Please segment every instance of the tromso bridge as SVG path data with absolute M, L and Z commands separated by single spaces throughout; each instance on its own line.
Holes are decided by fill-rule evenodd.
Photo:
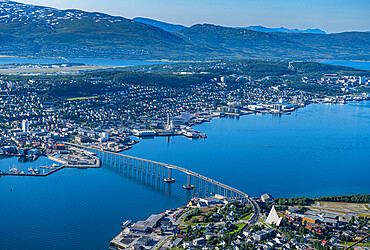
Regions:
M 172 174 L 173 170 L 178 170 L 187 175 L 187 183 L 182 186 L 186 190 L 195 190 L 194 193 L 200 198 L 203 194 L 205 197 L 217 194 L 230 198 L 233 198 L 252 205 L 254 209 L 255 213 L 253 217 L 258 218 L 260 211 L 259 207 L 256 202 L 243 192 L 239 190 L 199 174 L 184 168 L 173 165 L 158 162 L 117 153 L 80 145 L 71 144 L 71 146 L 84 149 L 93 153 L 101 159 L 102 164 L 115 168 L 124 169 L 128 175 L 137 179 L 142 180 L 149 184 L 158 185 L 165 183 L 170 184 L 176 182 Z

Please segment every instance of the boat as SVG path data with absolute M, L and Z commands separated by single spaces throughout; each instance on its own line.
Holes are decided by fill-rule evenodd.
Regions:
M 123 229 L 129 226 L 132 222 L 132 220 L 128 220 L 122 223 L 122 229 Z
M 15 173 L 19 170 L 18 169 L 14 167 L 10 169 L 9 168 L 9 172 Z
M 184 130 L 183 135 L 189 138 L 200 138 L 200 137 L 199 133 L 189 131 L 185 131 Z
M 133 135 L 140 137 L 151 137 L 156 135 L 156 132 L 153 130 L 141 130 L 135 129 L 131 132 L 133 132 Z

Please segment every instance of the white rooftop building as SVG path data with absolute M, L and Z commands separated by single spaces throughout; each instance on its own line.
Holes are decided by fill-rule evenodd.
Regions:
M 27 120 L 23 120 L 22 123 L 22 131 L 25 132 L 29 132 L 29 121 Z
M 273 206 L 265 222 L 265 223 L 269 224 L 273 224 L 273 223 L 277 226 L 279 226 L 282 220 L 282 218 L 278 216 L 277 212 L 276 211 L 275 206 Z

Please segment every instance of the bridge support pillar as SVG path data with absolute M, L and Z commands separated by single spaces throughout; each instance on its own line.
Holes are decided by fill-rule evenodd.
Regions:
M 172 168 L 168 168 L 168 178 L 164 179 L 164 182 L 169 183 L 174 183 L 175 181 L 176 180 L 172 178 Z
M 191 175 L 189 174 L 187 174 L 187 184 L 185 185 L 183 185 L 183 189 L 187 190 L 191 190 L 194 189 L 194 185 L 191 185 Z

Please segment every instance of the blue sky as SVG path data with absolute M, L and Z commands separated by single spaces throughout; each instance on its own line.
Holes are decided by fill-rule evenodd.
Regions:
M 138 16 L 147 17 L 168 22 L 182 24 L 188 26 L 198 23 L 209 23 L 226 26 L 240 26 L 261 25 L 269 27 L 281 27 L 305 29 L 308 28 L 319 28 L 328 32 L 357 31 L 370 31 L 370 0 L 18 0 L 21 2 L 54 7 L 64 9 L 72 8 L 90 11 L 96 11 L 131 18 Z

